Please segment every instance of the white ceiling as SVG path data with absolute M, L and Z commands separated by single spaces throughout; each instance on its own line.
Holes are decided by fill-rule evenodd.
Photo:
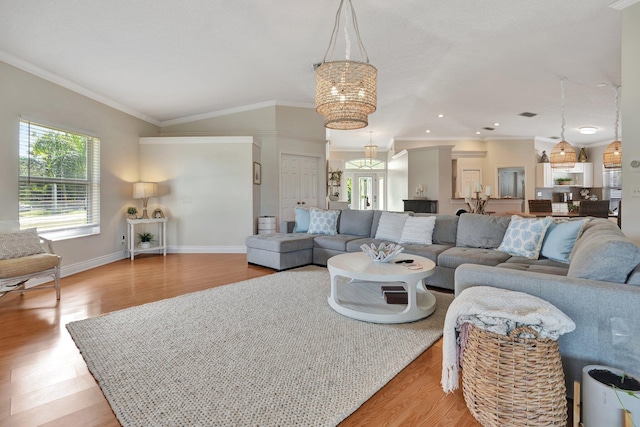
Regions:
M 401 0 L 353 0 L 362 39 L 371 63 L 378 69 L 378 105 L 366 128 L 353 131 L 330 131 L 331 149 L 361 149 L 368 141 L 371 130 L 374 142 L 385 149 L 391 140 L 552 137 L 560 135 L 560 76 L 566 76 L 566 140 L 581 146 L 613 139 L 615 116 L 614 89 L 620 82 L 620 11 L 610 7 L 611 0 Z M 0 0 L 0 60 L 38 74 L 156 124 L 166 124 L 194 116 L 275 101 L 287 105 L 313 106 L 315 79 L 312 64 L 322 61 L 333 26 L 339 0 L 136 0 L 48 0 Z M 600 129 L 595 135 L 579 135 L 577 127 L 590 125 Z M 525 111 L 539 114 L 532 119 L 517 115 Z M 481 129 L 500 122 L 493 132 Z

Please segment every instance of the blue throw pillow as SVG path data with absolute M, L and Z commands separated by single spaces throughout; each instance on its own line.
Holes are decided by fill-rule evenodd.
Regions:
M 515 256 L 521 256 L 532 259 L 538 259 L 545 234 L 552 218 L 548 217 L 542 219 L 534 218 L 523 218 L 513 214 L 510 222 L 503 239 L 497 250 Z
M 310 219 L 308 233 L 312 234 L 333 235 L 337 235 L 337 222 L 340 211 L 338 210 L 324 210 L 316 208 L 310 208 Z
M 569 264 L 570 260 L 570 255 L 577 239 L 580 235 L 584 227 L 588 220 L 585 219 L 569 221 L 552 222 L 545 236 L 540 254 L 549 259 L 563 263 Z
M 310 214 L 309 209 L 305 208 L 297 207 L 295 209 L 295 227 L 293 231 L 295 233 L 305 233 L 308 231 L 310 220 Z

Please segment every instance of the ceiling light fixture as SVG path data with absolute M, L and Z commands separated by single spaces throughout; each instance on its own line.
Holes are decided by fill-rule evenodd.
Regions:
M 578 130 L 580 134 L 584 134 L 589 135 L 594 134 L 596 133 L 598 129 L 596 127 L 588 126 L 582 126 L 584 127 L 579 127 Z
M 341 14 L 345 0 L 341 0 L 336 16 L 334 26 L 329 45 L 322 62 L 316 69 L 316 111 L 324 116 L 324 126 L 331 129 L 347 130 L 358 129 L 368 126 L 368 115 L 376 111 L 377 99 L 377 69 L 369 64 L 369 59 L 360 37 L 355 12 L 351 0 L 347 0 L 349 7 L 346 12 L 344 29 L 346 49 L 345 60 L 332 60 L 336 45 L 339 31 Z M 349 13 L 351 13 L 351 22 L 362 61 L 351 60 L 351 44 L 347 27 L 349 20 Z
M 619 119 L 620 112 L 619 93 L 620 86 L 614 86 L 615 91 L 616 113 L 616 117 L 614 135 L 614 141 L 608 145 L 603 155 L 603 166 L 608 169 L 615 168 L 620 168 L 622 165 L 622 157 L 621 146 L 622 142 L 618 139 Z
M 426 130 L 426 133 L 431 133 L 431 130 Z
M 564 107 L 565 101 L 565 94 L 564 85 L 565 77 L 560 77 L 561 93 L 561 141 L 553 147 L 550 156 L 550 163 L 552 168 L 559 168 L 570 169 L 575 166 L 576 158 L 576 154 L 575 149 L 564 139 L 565 123 Z
M 495 124 L 494 122 L 494 126 L 498 127 L 499 125 L 500 127 L 500 124 L 496 122 Z
M 441 118 L 445 117 L 444 116 L 444 114 L 440 114 L 436 117 Z
M 373 159 L 377 159 L 378 151 L 378 146 L 374 145 L 372 141 L 372 131 L 370 131 L 370 140 L 368 145 L 365 145 L 364 149 L 365 153 L 365 158 L 369 160 L 369 164 L 372 165 L 373 163 Z

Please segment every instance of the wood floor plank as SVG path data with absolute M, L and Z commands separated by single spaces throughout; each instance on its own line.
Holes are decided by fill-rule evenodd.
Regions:
M 134 261 L 122 260 L 62 279 L 62 299 L 56 303 L 53 290 L 32 291 L 22 296 L 16 293 L 0 298 L 0 426 L 88 426 L 111 427 L 120 425 L 65 328 L 66 323 L 142 304 L 274 273 L 271 269 L 247 264 L 245 254 L 170 254 L 165 257 L 154 255 L 138 255 Z M 439 385 L 441 368 L 441 341 L 438 341 L 343 422 L 341 426 L 479 426 L 466 408 L 460 391 L 445 396 Z

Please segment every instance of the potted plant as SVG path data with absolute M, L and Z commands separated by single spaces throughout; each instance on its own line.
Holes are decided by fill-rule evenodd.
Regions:
M 151 242 L 154 237 L 154 235 L 148 232 L 142 232 L 144 233 L 139 233 L 137 234 L 140 245 L 141 248 L 146 249 L 150 247 L 151 246 Z
M 636 378 L 619 369 L 598 365 L 588 365 L 583 368 L 582 375 L 582 403 L 583 413 L 582 417 L 585 427 L 594 426 L 622 426 L 623 410 L 630 411 L 633 415 L 640 414 L 640 381 Z
M 133 206 L 131 206 L 127 208 L 127 217 L 131 219 L 136 219 L 137 217 L 137 208 Z

